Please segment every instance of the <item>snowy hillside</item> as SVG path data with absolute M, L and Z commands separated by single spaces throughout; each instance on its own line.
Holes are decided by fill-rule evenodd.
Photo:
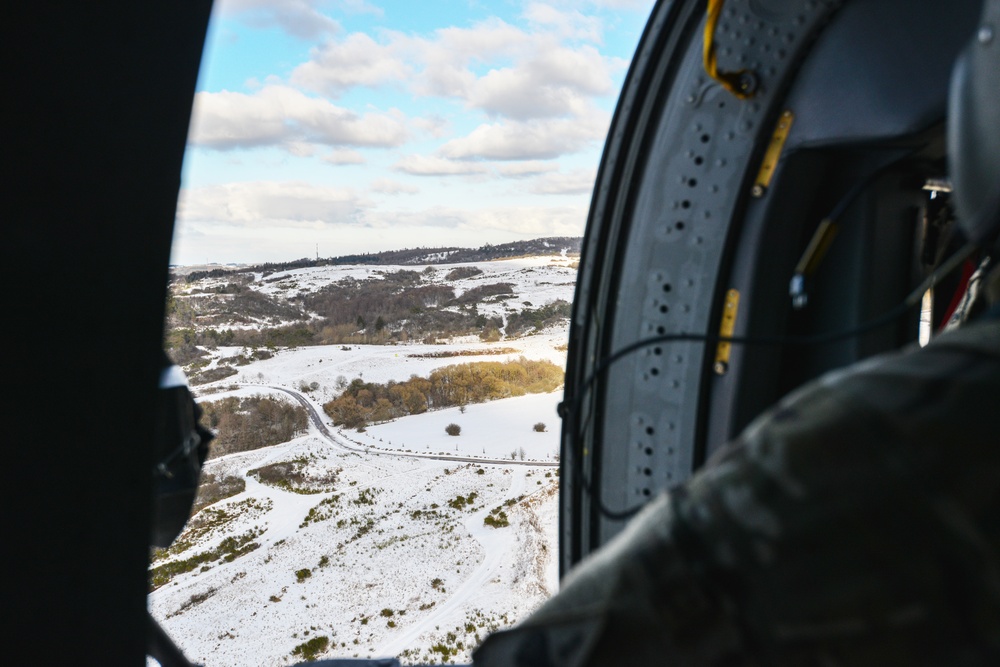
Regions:
M 336 429 L 321 405 L 338 395 L 345 381 L 361 377 L 367 382 L 402 381 L 450 364 L 523 358 L 564 364 L 568 322 L 564 320 L 554 326 L 489 342 L 476 335 L 420 343 L 307 345 L 273 349 L 257 360 L 242 347 L 199 348 L 198 368 L 210 369 L 243 354 L 230 376 L 194 387 L 203 400 L 260 394 L 311 407 L 308 432 L 284 444 L 210 459 L 204 470 L 214 480 L 241 480 L 245 490 L 200 511 L 170 551 L 151 563 L 157 587 L 149 596 L 150 610 L 192 660 L 207 665 L 288 665 L 308 658 L 398 656 L 406 663 L 464 662 L 489 631 L 514 624 L 557 589 L 557 515 L 559 424 L 555 409 L 563 393 L 537 394 L 423 413 L 368 427 L 364 432 Z M 479 285 L 503 282 L 514 286 L 508 299 L 476 302 L 479 313 L 506 318 L 514 303 L 538 306 L 573 299 L 573 259 L 554 256 L 465 265 L 482 273 L 448 281 L 458 296 Z M 312 267 L 254 280 L 252 288 L 284 301 L 351 276 L 373 277 L 399 267 Z M 294 470 L 298 482 L 288 486 L 267 472 Z M 422 275 L 441 281 L 456 266 L 444 265 Z M 213 289 L 210 278 L 183 287 L 189 291 Z M 453 422 L 461 427 L 460 436 L 448 436 L 443 428 Z

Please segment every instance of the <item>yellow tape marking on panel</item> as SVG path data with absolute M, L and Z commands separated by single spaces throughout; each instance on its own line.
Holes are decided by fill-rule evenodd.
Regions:
M 780 116 L 766 152 L 754 185 L 752 194 L 757 197 L 763 196 L 770 184 L 774 174 L 780 157 L 794 120 L 794 115 L 790 110 L 786 110 Z
M 720 331 L 720 337 L 731 337 L 735 329 L 735 324 L 739 306 L 740 294 L 738 290 L 730 289 L 727 293 L 721 320 Z M 718 342 L 714 366 L 715 372 L 720 375 L 725 373 L 728 368 L 732 345 L 729 341 Z

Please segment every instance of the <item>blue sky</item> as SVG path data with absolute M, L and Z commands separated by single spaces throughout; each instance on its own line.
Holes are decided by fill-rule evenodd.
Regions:
M 471 246 L 544 236 L 581 235 L 603 143 L 627 66 L 652 6 L 652 0 L 523 1 L 519 0 L 452 0 L 432 3 L 368 0 L 216 0 L 196 97 L 186 157 L 172 260 L 175 264 L 267 262 L 413 247 Z

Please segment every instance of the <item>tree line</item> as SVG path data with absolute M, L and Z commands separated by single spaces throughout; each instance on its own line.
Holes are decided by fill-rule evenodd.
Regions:
M 247 267 L 215 269 L 191 272 L 182 278 L 187 282 L 192 282 L 208 277 L 214 278 L 243 273 L 262 272 L 265 276 L 272 273 L 310 267 L 337 265 L 367 265 L 446 264 L 480 262 L 529 255 L 547 255 L 560 254 L 564 249 L 570 254 L 579 255 L 582 245 L 582 237 L 549 237 L 530 240 L 516 241 L 498 245 L 486 244 L 478 248 L 443 247 L 406 249 L 373 253 L 353 254 L 327 258 L 302 258 L 286 262 L 261 264 Z
M 382 384 L 366 382 L 359 378 L 352 381 L 340 396 L 324 404 L 324 409 L 336 425 L 351 428 L 362 428 L 369 424 L 421 413 L 431 410 L 524 395 L 528 393 L 547 393 L 555 390 L 564 382 L 563 368 L 547 361 L 534 361 L 521 358 L 506 362 L 486 361 L 452 365 L 435 370 L 427 377 L 412 376 L 409 380 Z
M 206 401 L 199 404 L 203 412 L 202 422 L 217 434 L 210 446 L 209 459 L 231 453 L 253 450 L 286 442 L 307 431 L 307 414 L 301 406 L 260 395 L 245 397 L 228 397 L 214 401 Z

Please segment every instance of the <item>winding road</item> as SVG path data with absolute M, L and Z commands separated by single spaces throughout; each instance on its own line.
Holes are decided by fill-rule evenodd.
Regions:
M 424 459 L 510 466 L 551 467 L 559 467 L 559 462 L 529 460 L 498 459 L 494 458 L 414 453 L 395 450 L 388 451 L 373 447 L 367 447 L 356 445 L 341 435 L 335 433 L 325 424 L 315 405 L 305 396 L 301 393 L 287 388 L 271 385 L 265 385 L 270 389 L 282 392 L 289 395 L 306 410 L 310 420 L 323 437 L 338 448 L 351 452 L 384 456 L 403 457 L 419 459 Z M 245 384 L 240 386 L 251 387 L 260 387 L 260 385 Z

